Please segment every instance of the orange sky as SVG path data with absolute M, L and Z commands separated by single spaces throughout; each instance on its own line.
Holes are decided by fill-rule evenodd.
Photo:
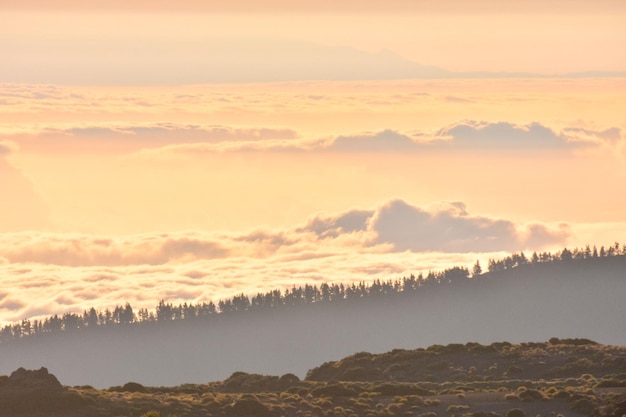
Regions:
M 625 238 L 626 77 L 605 73 L 549 78 L 536 77 L 536 73 L 567 74 L 589 71 L 626 72 L 624 6 L 608 2 L 508 2 L 506 10 L 499 2 L 366 2 L 355 12 L 350 2 L 263 3 L 172 2 L 130 3 L 90 3 L 90 7 L 67 0 L 51 11 L 44 2 L 26 1 L 15 7 L 0 3 L 0 55 L 6 58 L 0 69 L 0 216 L 0 322 L 131 301 L 136 307 L 153 307 L 157 300 L 200 301 L 307 282 L 387 278 L 459 264 L 466 265 L 514 251 L 550 250 L 589 243 L 603 245 Z M 498 72 L 531 73 L 502 77 Z
M 626 59 L 622 52 L 626 31 L 623 24 L 626 8 L 616 2 L 506 2 L 507 8 L 496 2 L 364 2 L 355 14 L 347 2 L 298 2 L 299 9 L 291 2 L 242 2 L 176 3 L 174 10 L 172 4 L 132 2 L 129 10 L 114 2 L 89 3 L 89 7 L 75 7 L 77 2 L 67 1 L 68 7 L 51 10 L 36 2 L 20 2 L 21 9 L 4 6 L 0 29 L 0 51 L 9 63 L 0 70 L 0 81 L 47 82 L 67 84 L 178 84 L 234 80 L 254 81 L 344 76 L 347 70 L 351 76 L 370 76 L 371 66 L 381 66 L 377 76 L 409 78 L 404 70 L 408 62 L 437 67 L 450 71 L 529 72 L 551 74 L 592 71 L 626 71 Z M 393 61 L 386 55 L 376 55 L 382 50 L 396 54 Z M 311 65 L 320 66 L 319 72 L 311 71 Z M 364 64 L 370 71 L 365 74 Z

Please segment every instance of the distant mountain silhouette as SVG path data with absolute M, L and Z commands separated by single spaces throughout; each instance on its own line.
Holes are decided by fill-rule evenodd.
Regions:
M 217 83 L 291 82 L 324 80 L 332 81 L 474 78 L 570 78 L 593 77 L 626 77 L 625 71 L 592 71 L 567 74 L 543 74 L 524 72 L 490 72 L 486 71 L 456 72 L 416 62 L 387 49 L 376 52 L 369 52 L 346 46 L 332 46 L 300 41 L 249 39 L 242 38 L 223 41 L 207 42 L 191 53 L 182 54 L 174 45 L 165 45 L 157 52 L 146 46 L 144 41 L 130 40 L 113 52 L 106 62 L 92 59 L 59 59 L 50 71 L 36 74 L 26 70 L 34 64 L 30 61 L 17 60 L 10 66 L 0 67 L 0 82 L 43 83 L 82 85 L 169 85 Z
M 118 312 L 118 323 L 40 333 L 24 337 L 5 337 L 0 345 L 0 375 L 21 367 L 36 368 L 44 365 L 68 384 L 88 384 L 104 387 L 131 381 L 153 385 L 167 385 L 223 379 L 235 371 L 269 374 L 293 373 L 301 377 L 313 366 L 362 351 L 383 352 L 398 348 L 411 349 L 437 344 L 506 341 L 510 342 L 547 340 L 551 338 L 588 338 L 604 344 L 626 344 L 626 304 L 622 301 L 626 290 L 626 257 L 617 247 L 599 253 L 586 249 L 573 251 L 565 250 L 556 255 L 536 254 L 530 259 L 518 254 L 490 263 L 488 272 L 470 278 L 467 269 L 458 268 L 422 277 L 421 283 L 416 277 L 383 283 L 378 280 L 365 287 L 367 296 L 349 297 L 347 287 L 342 295 L 331 299 L 332 287 L 325 287 L 319 300 L 288 305 L 280 291 L 267 294 L 275 305 L 264 308 L 252 308 L 253 297 L 239 296 L 240 309 L 233 307 L 233 299 L 219 304 L 226 310 L 203 317 L 193 316 L 187 319 L 161 316 L 138 323 L 122 318 L 123 307 Z M 182 310 L 162 302 L 159 308 L 180 315 Z

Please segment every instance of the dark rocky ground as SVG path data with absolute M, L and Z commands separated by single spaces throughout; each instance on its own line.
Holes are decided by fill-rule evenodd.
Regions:
M 174 387 L 151 387 L 132 382 L 106 389 L 98 389 L 88 386 L 65 387 L 44 368 L 37 370 L 18 369 L 9 376 L 0 377 L 0 417 L 199 417 L 212 416 L 235 417 L 253 416 L 258 417 L 411 417 L 558 417 L 622 417 L 626 412 L 626 373 L 620 360 L 626 348 L 599 345 L 590 341 L 554 339 L 547 343 L 499 344 L 485 346 L 474 344 L 439 346 L 411 351 L 398 350 L 378 355 L 362 353 L 312 369 L 305 381 L 290 373 L 280 377 L 237 372 L 225 380 L 203 384 L 186 384 Z M 354 378 L 356 371 L 349 371 L 356 366 L 360 367 L 361 379 Z M 427 368 L 428 379 L 422 379 L 421 368 Z M 601 356 L 602 360 L 593 362 L 588 358 Z M 542 369 L 531 364 L 542 363 Z

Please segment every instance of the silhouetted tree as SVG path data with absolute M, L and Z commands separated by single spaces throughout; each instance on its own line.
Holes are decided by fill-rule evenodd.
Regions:
M 477 260 L 472 269 L 472 276 L 475 276 L 473 277 L 480 275 L 482 272 L 482 268 L 479 261 Z

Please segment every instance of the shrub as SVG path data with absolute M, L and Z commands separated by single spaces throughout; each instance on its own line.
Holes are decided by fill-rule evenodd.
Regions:
M 392 414 L 399 414 L 402 410 L 404 406 L 404 404 L 400 403 L 390 403 L 387 407 L 387 411 Z
M 507 412 L 505 417 L 525 417 L 525 415 L 524 411 L 518 408 L 513 408 L 515 409 L 511 409 Z
M 564 390 L 558 390 L 557 392 L 552 395 L 552 397 L 556 399 L 563 398 L 568 398 L 570 397 L 570 393 L 568 391 Z
M 146 388 L 142 385 L 138 383 L 132 382 L 128 382 L 122 386 L 121 391 L 133 393 L 137 392 L 139 393 L 143 393 L 147 392 Z
M 523 371 L 523 369 L 519 366 L 515 365 L 511 365 L 507 370 L 505 374 L 506 375 L 508 376 L 521 374 Z
M 433 363 L 427 366 L 426 365 L 426 369 L 433 371 L 441 371 L 449 369 L 452 366 L 450 362 L 446 361 L 441 361 Z
M 594 404 L 590 399 L 586 398 L 583 398 L 576 400 L 572 403 L 570 407 L 573 411 L 584 414 L 588 415 L 595 409 L 595 405 Z
M 451 405 L 449 406 L 448 406 L 446 411 L 450 413 L 454 413 L 462 411 L 467 410 L 470 408 L 468 405 Z
M 543 395 L 538 391 L 533 389 L 528 389 L 519 393 L 518 395 L 521 400 L 526 401 L 539 400 L 544 399 Z
M 490 412 L 478 411 L 479 412 L 467 413 L 463 414 L 462 417 L 503 417 L 499 414 L 494 412 Z
M 626 380 L 610 379 L 602 379 L 596 386 L 597 388 L 616 387 L 626 387 Z
M 322 395 L 350 397 L 357 395 L 357 391 L 353 388 L 345 385 L 341 383 L 335 383 L 322 386 L 318 386 L 311 390 L 312 394 L 318 396 Z
M 140 416 L 143 417 L 160 417 L 160 413 L 157 411 L 150 411 Z
M 432 395 L 433 392 L 415 384 L 397 383 L 383 383 L 379 384 L 375 384 L 368 387 L 368 390 L 380 393 L 382 395 L 396 396 L 417 395 Z
M 230 407 L 226 409 L 226 415 L 235 417 L 246 416 L 265 417 L 271 415 L 270 410 L 257 399 L 251 396 L 242 398 L 234 402 Z
M 288 373 L 283 375 L 279 378 L 279 384 L 287 386 L 292 385 L 297 383 L 300 382 L 300 378 L 292 373 Z

